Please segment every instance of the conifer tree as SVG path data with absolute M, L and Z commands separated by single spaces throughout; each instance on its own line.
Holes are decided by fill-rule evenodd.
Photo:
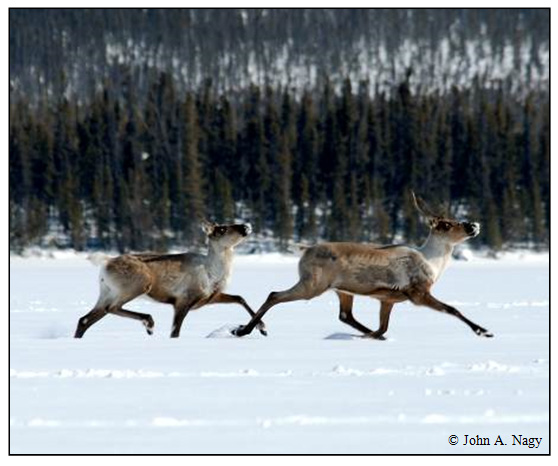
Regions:
M 292 167 L 292 157 L 289 149 L 289 145 L 286 137 L 282 137 L 280 141 L 280 149 L 277 180 L 278 178 L 277 195 L 278 199 L 276 227 L 275 231 L 278 237 L 280 250 L 286 250 L 289 242 L 293 235 L 293 226 L 291 194 Z M 309 231 L 303 231 L 304 237 L 311 237 L 316 233 L 310 229 Z M 306 225 L 311 226 L 310 221 Z
M 81 251 L 85 245 L 85 237 L 83 211 L 83 206 L 79 194 L 77 162 L 77 137 L 75 129 L 75 116 L 68 102 L 64 99 L 57 108 L 57 120 L 55 126 L 53 149 L 54 158 L 51 170 L 56 170 L 57 183 L 53 185 L 53 198 L 59 199 L 58 208 L 61 221 L 66 231 L 70 235 L 72 247 Z
M 277 231 L 280 225 L 279 220 L 280 191 L 282 180 L 282 174 L 280 173 L 281 139 L 281 129 L 279 112 L 276 105 L 275 96 L 273 91 L 270 87 L 266 87 L 265 108 L 263 117 L 264 145 L 264 154 L 263 159 L 266 160 L 266 167 L 269 167 L 269 188 L 265 195 L 264 199 L 266 216 L 266 223 L 273 225 L 273 230 Z
M 185 189 L 184 194 L 185 199 L 184 204 L 188 221 L 185 227 L 185 236 L 190 241 L 195 241 L 199 236 L 199 229 L 198 222 L 206 216 L 203 190 L 202 167 L 199 159 L 198 146 L 199 129 L 196 108 L 194 98 L 191 94 L 187 94 L 184 106 L 184 140 L 182 145 L 184 152 L 184 157 L 183 159 L 184 167 L 183 171 L 185 175 L 184 182 Z
M 244 113 L 245 123 L 241 147 L 242 153 L 241 172 L 244 191 L 243 196 L 247 201 L 252 214 L 255 232 L 260 232 L 264 227 L 266 214 L 265 209 L 265 198 L 270 186 L 270 174 L 264 147 L 264 134 L 261 116 L 261 94 L 258 86 L 251 85 L 249 89 Z
M 233 195 L 232 184 L 228 178 L 223 173 L 223 171 L 217 168 L 214 175 L 215 183 L 214 194 L 215 210 L 215 216 L 218 222 L 233 222 L 235 219 L 235 207 Z

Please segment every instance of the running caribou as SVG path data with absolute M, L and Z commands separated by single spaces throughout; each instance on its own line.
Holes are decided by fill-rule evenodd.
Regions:
M 231 332 L 237 336 L 243 336 L 250 333 L 269 309 L 277 304 L 300 300 L 308 300 L 318 296 L 328 290 L 335 290 L 340 302 L 339 320 L 363 333 L 367 337 L 384 340 L 383 336 L 388 329 L 389 320 L 394 304 L 410 300 L 414 305 L 424 306 L 456 317 L 465 323 L 479 336 L 492 337 L 492 333 L 463 316 L 457 309 L 435 298 L 430 290 L 448 265 L 454 246 L 478 235 L 480 231 L 480 224 L 471 222 L 462 222 L 432 213 L 424 201 L 411 193 L 416 208 L 428 221 L 430 228 L 429 236 L 420 248 L 401 245 L 384 246 L 344 242 L 324 243 L 307 248 L 299 261 L 299 282 L 288 290 L 270 293 L 267 299 L 247 325 L 238 327 Z M 381 301 L 379 330 L 373 331 L 356 320 L 352 312 L 354 295 L 370 296 Z
M 100 279 L 100 293 L 97 303 L 89 313 L 79 319 L 74 338 L 81 338 L 88 328 L 108 314 L 116 315 L 141 321 L 150 336 L 153 332 L 154 322 L 151 315 L 123 309 L 123 305 L 137 297 L 144 294 L 159 302 L 172 304 L 174 308 L 174 316 L 171 337 L 178 337 L 183 321 L 190 310 L 197 309 L 207 304 L 222 303 L 237 303 L 244 307 L 250 315 L 254 317 L 254 313 L 242 297 L 224 293 L 231 271 L 234 247 L 244 240 L 251 232 L 251 226 L 246 224 L 220 225 L 203 221 L 202 227 L 208 239 L 208 251 L 207 255 L 195 253 L 170 254 L 126 254 L 111 259 L 101 268 Z M 260 332 L 266 336 L 264 323 L 259 321 L 258 326 Z

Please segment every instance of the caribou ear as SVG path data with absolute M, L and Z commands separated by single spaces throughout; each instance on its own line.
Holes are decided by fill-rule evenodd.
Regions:
M 215 226 L 215 224 L 204 219 L 205 220 L 201 220 L 201 227 L 204 233 L 209 236 L 213 231 Z
M 440 219 L 439 217 L 429 217 L 428 220 L 428 224 L 431 229 L 433 229 L 437 226 Z

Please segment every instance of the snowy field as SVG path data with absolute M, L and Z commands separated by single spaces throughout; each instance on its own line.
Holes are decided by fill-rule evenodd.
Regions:
M 71 256 L 53 259 L 10 258 L 10 453 L 373 453 L 540 454 L 549 452 L 549 255 L 453 262 L 434 289 L 434 295 L 460 309 L 467 317 L 496 334 L 494 339 L 479 338 L 458 319 L 406 303 L 396 305 L 385 342 L 352 337 L 356 332 L 338 320 L 337 298 L 331 291 L 311 301 L 278 305 L 266 314 L 267 339 L 256 332 L 241 339 L 228 337 L 227 327 L 248 322 L 248 314 L 238 305 L 212 305 L 188 314 L 179 340 L 169 340 L 172 307 L 147 300 L 135 300 L 127 308 L 153 314 L 156 334 L 150 338 L 138 322 L 108 315 L 80 340 L 72 339 L 77 319 L 89 310 L 97 298 L 97 268 L 83 258 Z M 297 258 L 268 255 L 237 257 L 228 292 L 243 295 L 255 310 L 272 290 L 289 288 L 297 279 Z M 378 303 L 360 296 L 355 303 L 355 317 L 373 328 L 377 326 Z M 491 445 L 463 445 L 466 441 L 485 442 Z M 454 447 L 448 440 L 451 435 L 459 437 Z

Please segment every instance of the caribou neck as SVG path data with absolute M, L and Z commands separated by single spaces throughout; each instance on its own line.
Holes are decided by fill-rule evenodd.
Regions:
M 433 270 L 435 276 L 435 280 L 437 280 L 443 272 L 447 266 L 452 254 L 454 246 L 445 239 L 437 235 L 430 233 L 424 244 L 418 249 L 422 254 Z
M 218 276 L 228 275 L 230 271 L 234 252 L 232 247 L 228 247 L 224 248 L 210 242 L 207 256 L 208 262 L 208 269 L 211 275 Z

